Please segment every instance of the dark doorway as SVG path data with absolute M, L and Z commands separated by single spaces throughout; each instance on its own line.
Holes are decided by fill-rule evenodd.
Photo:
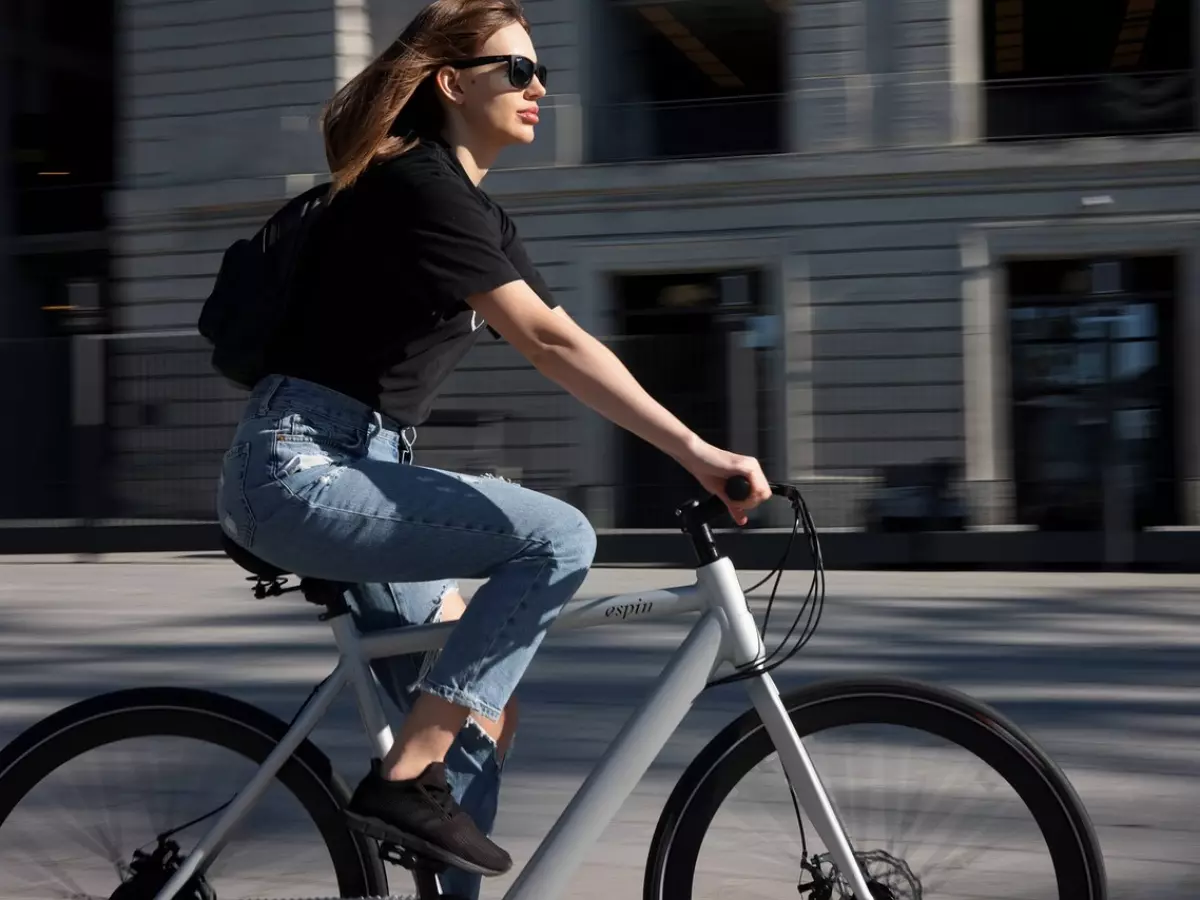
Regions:
M 96 424 L 83 429 L 73 416 L 75 390 L 85 373 L 76 368 L 78 333 L 102 331 L 110 287 L 107 205 L 115 177 L 115 3 L 111 0 L 10 0 L 0 18 L 7 50 L 2 83 L 9 144 L 2 172 L 11 201 L 7 210 L 14 246 L 0 319 L 0 402 L 6 410 L 10 432 L 21 436 L 9 449 L 13 464 L 22 477 L 7 488 L 0 500 L 0 518 L 55 518 L 94 514 L 97 504 L 80 500 L 94 489 L 101 451 Z
M 755 348 L 748 325 L 762 310 L 763 274 L 755 270 L 625 276 L 615 278 L 619 335 L 615 349 L 645 389 L 706 441 L 740 452 L 755 454 L 764 446 L 765 392 L 759 386 L 766 383 L 765 355 Z M 642 440 L 622 430 L 616 514 L 618 528 L 674 528 L 674 510 L 685 500 L 700 496 L 703 490 L 679 464 Z
M 1174 322 L 1179 263 L 1174 256 L 1140 256 L 1114 259 L 1066 259 L 1013 262 L 1008 265 L 1012 364 L 1012 424 L 1018 522 L 1050 530 L 1135 530 L 1178 523 L 1179 505 L 1176 465 Z

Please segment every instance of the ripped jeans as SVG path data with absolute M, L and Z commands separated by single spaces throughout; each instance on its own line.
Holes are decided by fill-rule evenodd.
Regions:
M 253 390 L 221 469 L 217 507 L 222 528 L 231 539 L 269 563 L 297 574 L 355 585 L 347 592 L 359 628 L 370 631 L 438 621 L 442 599 L 463 578 L 488 579 L 476 592 L 440 652 L 376 660 L 372 666 L 389 697 L 406 714 L 419 692 L 430 692 L 496 721 L 553 620 L 584 581 L 595 551 L 595 533 L 582 513 L 564 502 L 499 479 L 470 476 L 410 465 L 411 442 L 369 407 L 324 387 L 292 377 L 268 376 Z M 487 834 L 495 821 L 502 766 L 491 738 L 470 718 L 446 759 L 447 775 L 456 799 Z M 473 899 L 479 895 L 480 878 L 452 868 L 442 877 L 444 891 Z

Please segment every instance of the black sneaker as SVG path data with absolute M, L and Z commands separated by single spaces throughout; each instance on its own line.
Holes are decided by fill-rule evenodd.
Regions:
M 380 776 L 379 761 L 375 760 L 369 773 L 357 787 L 346 811 L 347 822 L 351 828 L 377 840 L 396 844 L 419 854 L 469 872 L 487 876 L 501 875 L 513 865 L 510 855 L 486 837 L 470 817 L 454 800 L 447 782 L 443 763 L 432 763 L 415 780 L 387 781 Z

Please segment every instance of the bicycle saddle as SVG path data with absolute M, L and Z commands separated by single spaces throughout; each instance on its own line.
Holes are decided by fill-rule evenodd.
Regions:
M 272 581 L 276 579 L 293 573 L 278 568 L 260 559 L 248 550 L 233 542 L 227 535 L 222 532 L 221 538 L 223 550 L 230 559 L 246 571 L 266 581 Z

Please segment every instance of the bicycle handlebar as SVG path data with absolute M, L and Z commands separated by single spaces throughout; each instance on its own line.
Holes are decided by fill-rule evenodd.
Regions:
M 750 484 L 746 476 L 730 476 L 725 485 L 725 492 L 728 497 L 735 502 L 741 502 L 750 496 Z M 791 498 L 793 489 L 790 485 L 769 483 L 773 496 Z
M 709 526 L 727 511 L 725 500 L 715 494 L 711 494 L 702 501 L 690 500 L 676 511 L 682 522 L 682 529 L 691 537 L 697 556 L 703 564 L 718 558 Z M 749 498 L 750 484 L 745 476 L 738 475 L 729 477 L 724 485 L 726 497 L 736 503 Z M 773 495 L 790 499 L 795 502 L 798 495 L 790 485 L 769 483 Z
M 735 502 L 743 501 L 749 497 L 751 487 L 749 481 L 745 476 L 738 475 L 732 476 L 726 481 L 725 488 L 725 492 L 728 497 Z

